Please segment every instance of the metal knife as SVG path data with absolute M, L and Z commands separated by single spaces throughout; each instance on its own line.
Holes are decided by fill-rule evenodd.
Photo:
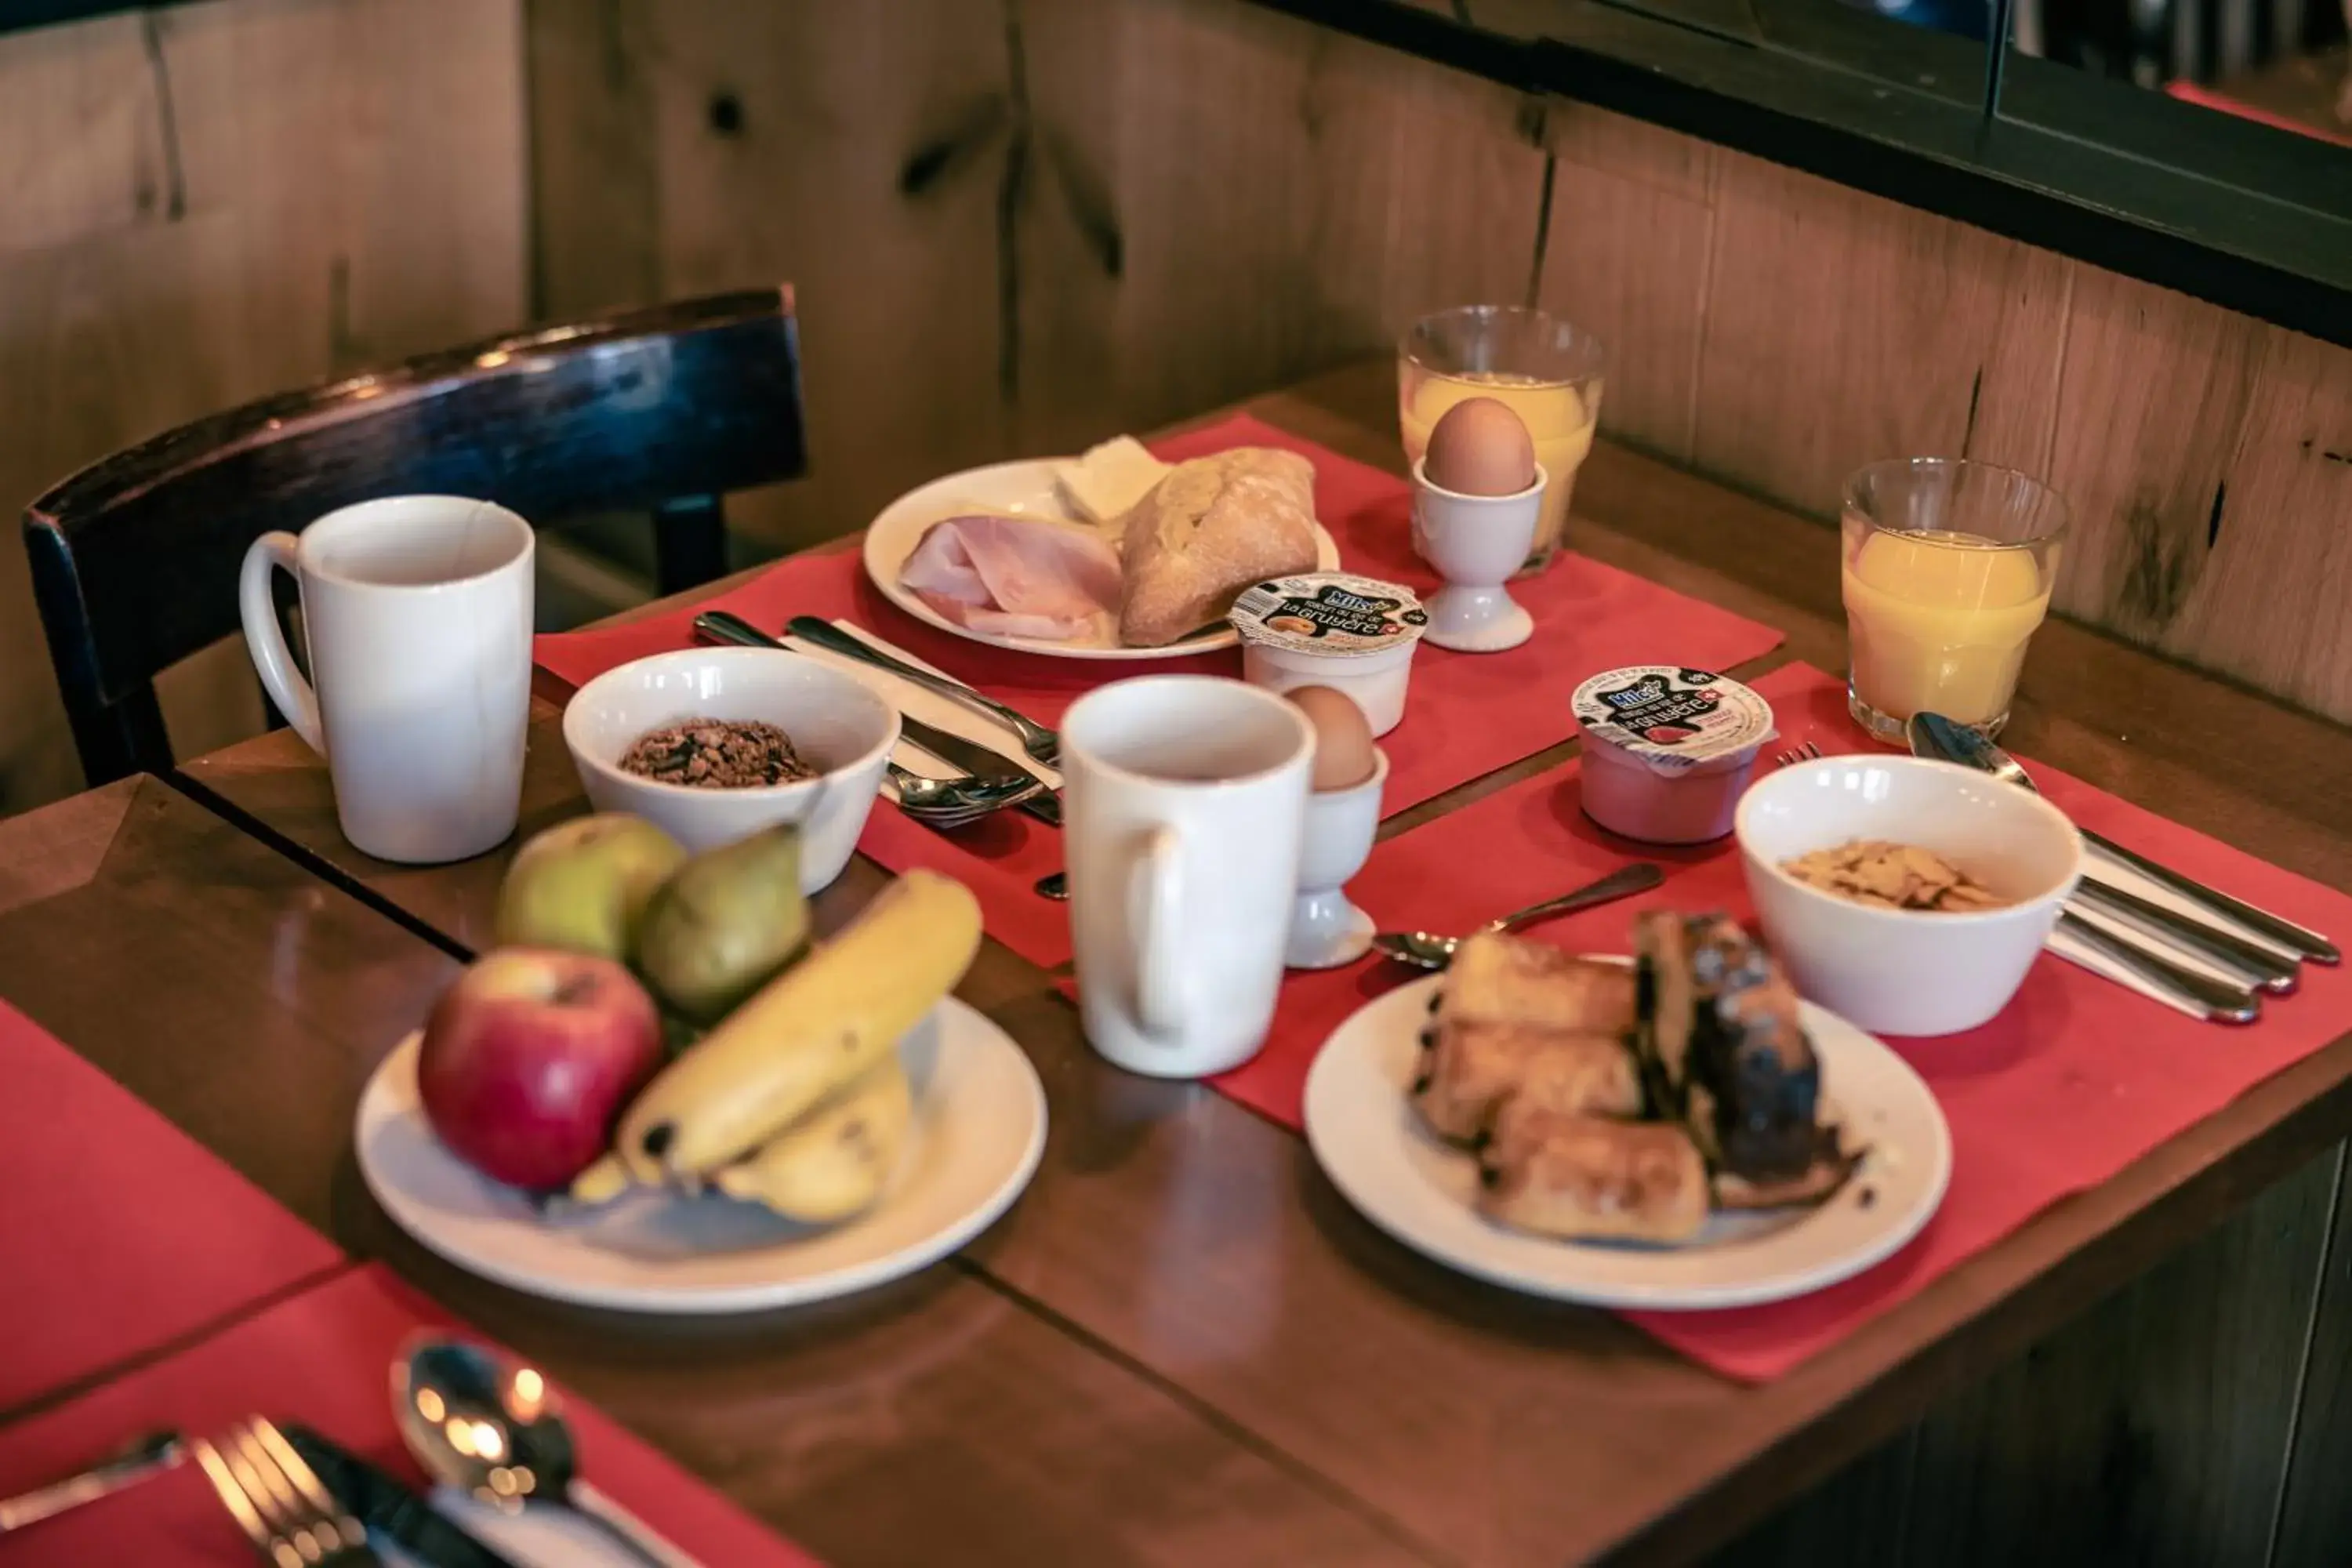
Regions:
M 93 1501 L 178 1465 L 185 1457 L 185 1447 L 178 1431 L 162 1430 L 138 1436 L 121 1452 L 74 1475 L 0 1501 L 0 1535 L 21 1529 L 88 1502 Z
M 517 1568 L 511 1560 L 498 1553 L 438 1510 L 405 1483 L 310 1429 L 289 1423 L 281 1428 L 289 1443 L 318 1476 L 330 1493 L 364 1524 L 371 1534 L 380 1534 L 428 1568 Z
M 2272 950 L 2085 875 L 2077 881 L 2074 900 L 2125 918 L 2233 973 L 2244 976 L 2258 989 L 2276 994 L 2290 994 L 2299 987 L 2300 965 L 2292 958 L 2281 956 Z
M 979 779 L 1036 778 L 1035 774 L 1004 753 L 901 712 L 901 731 L 906 741 Z M 696 632 L 711 640 L 791 651 L 788 646 L 737 616 L 724 612 L 709 612 L 698 616 L 693 623 Z M 1056 827 L 1063 824 L 1059 795 L 1048 791 L 1021 803 L 1019 808 L 1035 818 Z
M 2069 908 L 2061 910 L 2059 927 L 2168 997 L 2210 1021 L 2229 1024 L 2250 1024 L 2261 1016 L 2261 1003 L 2252 991 L 2185 968 L 2085 921 Z

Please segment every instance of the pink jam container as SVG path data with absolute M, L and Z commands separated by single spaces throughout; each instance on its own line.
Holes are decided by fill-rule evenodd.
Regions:
M 1771 709 L 1760 695 L 1740 683 L 1705 670 L 1666 666 L 1637 666 L 1606 671 L 1581 682 L 1570 700 L 1585 741 L 1581 783 L 1582 807 L 1596 823 L 1612 833 L 1645 843 L 1677 845 L 1707 842 L 1731 832 L 1737 803 L 1751 780 L 1759 752 L 1776 734 Z

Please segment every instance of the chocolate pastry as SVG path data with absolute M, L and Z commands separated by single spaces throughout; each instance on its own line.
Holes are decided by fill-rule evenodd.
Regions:
M 1648 1084 L 1660 1113 L 1683 1121 L 1710 1167 L 1758 1190 L 1820 1180 L 1811 1173 L 1824 1155 L 1825 1132 L 1816 1125 L 1822 1079 L 1818 1061 L 1800 1026 L 1795 993 L 1769 953 L 1727 916 L 1687 917 L 1654 910 L 1637 921 L 1636 939 L 1646 1013 L 1639 1041 Z M 1833 1133 L 1826 1138 L 1830 1159 L 1837 1160 Z

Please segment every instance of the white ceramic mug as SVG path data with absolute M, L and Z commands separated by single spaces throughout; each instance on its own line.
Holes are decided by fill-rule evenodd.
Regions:
M 513 833 L 520 805 L 530 685 L 534 539 L 530 526 L 510 510 L 485 501 L 446 496 L 408 496 L 363 502 L 326 514 L 299 533 L 268 532 L 249 546 L 241 569 L 240 606 L 248 647 L 267 692 L 295 731 L 329 763 L 340 826 L 352 845 L 382 860 L 420 864 L 460 860 L 487 851 Z M 281 567 L 297 579 L 313 686 L 295 666 L 273 605 L 270 573 Z
M 1208 676 L 1159 675 L 1116 682 L 1091 692 L 1068 710 L 1061 730 L 1071 920 L 1082 1020 L 1089 1042 L 1113 1064 L 1144 1075 L 1188 1079 L 1227 1070 L 1256 1054 L 1272 1018 L 1296 892 L 1314 739 L 1304 715 L 1275 694 L 1237 681 Z

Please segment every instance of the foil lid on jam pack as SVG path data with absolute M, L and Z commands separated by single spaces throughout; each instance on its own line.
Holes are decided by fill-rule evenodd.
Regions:
M 1714 761 L 1742 761 L 1776 733 L 1769 703 L 1749 687 L 1713 672 L 1687 668 L 1655 665 L 1627 667 L 1597 674 L 1579 685 L 1571 699 L 1574 713 L 1588 738 L 1612 746 L 1660 773 L 1677 774 Z
M 1411 588 L 1343 573 L 1311 573 L 1268 580 L 1249 587 L 1237 599 L 1228 618 L 1244 640 L 1261 645 L 1340 657 L 1362 656 L 1408 646 L 1422 636 L 1428 617 Z

